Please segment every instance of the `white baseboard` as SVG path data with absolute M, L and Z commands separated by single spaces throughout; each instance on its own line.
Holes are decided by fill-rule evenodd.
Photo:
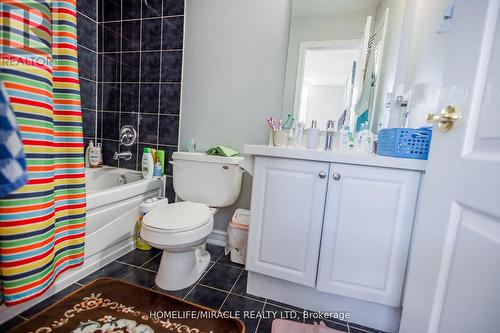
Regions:
M 213 230 L 211 234 L 208 236 L 207 241 L 208 244 L 220 246 L 226 246 L 227 242 L 227 232 L 218 230 Z

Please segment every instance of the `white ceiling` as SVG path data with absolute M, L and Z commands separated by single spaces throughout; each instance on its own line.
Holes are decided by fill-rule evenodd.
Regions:
M 326 15 L 329 14 L 344 13 L 355 12 L 372 11 L 374 12 L 380 0 L 293 0 L 292 7 L 292 16 Z
M 314 85 L 345 85 L 346 82 L 351 72 L 353 62 L 356 56 L 356 50 L 312 49 L 306 51 L 306 55 L 304 73 L 304 81 Z

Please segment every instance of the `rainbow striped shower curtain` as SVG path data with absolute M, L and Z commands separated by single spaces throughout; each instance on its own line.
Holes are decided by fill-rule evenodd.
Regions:
M 5 198 L 0 198 L 0 262 L 3 300 L 8 305 L 14 305 L 37 297 L 50 287 L 59 274 L 83 263 L 85 216 L 85 194 L 82 129 L 77 59 L 76 0 L 59 1 L 29 0 L 0 0 L 0 78 L 6 89 L 20 129 L 26 155 L 29 180 L 25 186 Z

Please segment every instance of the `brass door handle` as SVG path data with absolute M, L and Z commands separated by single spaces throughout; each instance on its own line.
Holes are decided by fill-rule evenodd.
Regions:
M 440 130 L 445 133 L 449 131 L 453 128 L 455 122 L 459 121 L 464 117 L 459 113 L 453 105 L 449 105 L 442 109 L 440 114 L 429 113 L 426 118 L 427 123 L 437 123 Z

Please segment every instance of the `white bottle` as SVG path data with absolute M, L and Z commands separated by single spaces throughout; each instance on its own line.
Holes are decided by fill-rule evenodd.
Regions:
M 313 119 L 312 123 L 311 128 L 307 129 L 306 142 L 306 148 L 311 149 L 317 149 L 319 144 L 320 131 L 317 127 L 317 121 Z
M 340 132 L 339 143 L 339 151 L 344 152 L 350 151 L 351 150 L 353 146 L 353 142 L 352 133 L 349 126 L 345 125 Z
M 103 165 L 103 160 L 102 145 L 101 143 L 97 143 L 97 147 L 99 155 L 99 160 L 98 167 L 102 167 Z
M 94 168 L 98 168 L 99 167 L 100 155 L 100 151 L 98 147 L 92 146 L 89 151 L 89 159 L 90 167 Z
M 91 140 L 85 151 L 85 166 L 86 168 L 90 168 L 90 151 L 94 146 L 94 144 L 92 140 Z
M 149 179 L 153 178 L 154 168 L 154 164 L 153 157 L 149 148 L 145 147 L 143 152 L 142 163 L 142 170 L 143 178 L 148 179 Z

